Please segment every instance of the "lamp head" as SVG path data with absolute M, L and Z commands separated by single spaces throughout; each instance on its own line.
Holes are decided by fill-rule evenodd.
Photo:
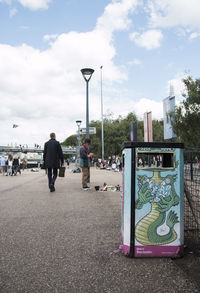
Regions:
M 82 122 L 81 120 L 77 120 L 76 122 L 77 126 L 80 126 Z
M 89 82 L 89 81 L 91 77 L 94 72 L 94 69 L 88 68 L 83 68 L 85 69 L 81 69 L 81 72 L 85 80 L 85 81 Z

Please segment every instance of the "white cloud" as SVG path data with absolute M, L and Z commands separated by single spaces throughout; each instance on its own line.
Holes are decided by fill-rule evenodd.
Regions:
M 44 35 L 44 37 L 43 37 L 45 41 L 55 40 L 58 36 L 58 34 L 54 34 L 52 35 L 46 34 L 48 35 Z
M 112 0 L 112 2 L 106 6 L 105 10 L 102 16 L 98 18 L 97 25 L 97 29 L 100 28 L 104 30 L 104 31 L 111 32 L 111 33 L 115 30 L 123 30 L 128 28 L 131 22 L 131 20 L 127 17 L 131 10 L 134 10 L 141 0 L 122 0 L 120 1 L 116 0 Z M 30 9 L 34 11 L 34 10 L 43 9 L 47 9 L 52 0 L 17 0 L 22 6 Z M 0 2 L 6 3 L 10 5 L 14 0 L 0 0 Z
M 199 37 L 200 37 L 200 33 L 194 32 L 190 34 L 190 40 L 195 39 Z
M 11 18 L 18 12 L 16 8 L 12 8 L 9 13 L 10 18 Z
M 161 31 L 159 30 L 149 30 L 141 34 L 137 33 L 139 32 L 135 32 L 131 34 L 130 35 L 130 39 L 135 42 L 137 46 L 143 47 L 148 50 L 156 49 L 156 48 L 160 47 L 162 39 L 163 39 L 163 35 Z
M 45 9 L 49 8 L 48 7 L 48 6 L 52 0 L 18 0 L 19 3 L 23 6 L 32 10 Z
M 158 102 L 148 98 L 140 98 L 142 99 L 136 101 L 134 100 L 123 100 L 125 99 L 118 100 L 116 104 L 113 104 L 112 111 L 117 114 L 116 116 L 120 114 L 123 116 L 124 116 L 131 112 L 135 112 L 137 115 L 139 119 L 143 119 L 143 116 L 145 112 L 149 112 L 152 111 L 153 120 L 154 119 L 162 119 L 163 117 L 163 110 L 162 101 L 160 102 Z M 120 108 L 120 113 L 119 111 Z
M 106 7 L 104 12 L 102 16 L 98 18 L 96 28 L 96 30 L 100 30 L 109 35 L 118 30 L 124 30 L 128 29 L 131 23 L 131 19 L 128 17 L 129 13 L 135 9 L 139 3 L 139 0 L 124 0 L 120 1 L 112 0 L 112 3 L 108 4 Z
M 178 73 L 180 74 L 176 74 L 176 75 L 173 79 L 169 80 L 167 86 L 167 91 L 169 95 L 170 90 L 170 86 L 174 87 L 173 88 L 174 94 L 178 100 L 182 100 L 183 99 L 182 95 L 184 94 L 186 89 L 185 86 L 185 85 L 182 80 L 185 78 L 187 78 L 187 76 L 188 75 L 184 74 Z
M 193 29 L 200 29 L 200 16 L 199 18 L 200 10 L 200 0 L 189 0 L 191 1 L 185 0 L 149 0 L 148 4 L 150 11 L 150 24 L 155 27 L 164 27 L 162 28 L 172 27 L 176 26 L 189 27 Z
M 147 112 L 152 112 L 152 118 L 155 119 L 162 119 L 163 117 L 163 107 L 162 102 L 153 101 L 153 100 L 145 98 L 144 98 L 136 102 L 134 107 L 135 109 L 135 111 L 140 118 L 143 118 L 144 113 Z
M 140 62 L 142 61 L 136 58 L 135 58 L 127 63 L 129 64 L 127 65 L 141 65 L 142 62 Z
M 122 68 L 115 65 L 114 60 L 116 53 L 113 41 L 113 31 L 127 29 L 129 22 L 129 14 L 138 2 L 134 0 L 125 0 L 120 3 L 119 9 L 119 2 L 113 1 L 98 20 L 95 29 L 89 32 L 83 33 L 71 32 L 59 35 L 45 35 L 43 39 L 49 42 L 49 48 L 43 51 L 35 49 L 25 44 L 17 47 L 6 45 L 0 45 L 0 57 L 1 61 L 0 72 L 0 98 L 1 102 L 0 113 L 0 134 L 0 144 L 5 143 L 15 142 L 23 144 L 30 143 L 42 143 L 47 139 L 50 132 L 55 131 L 59 140 L 63 140 L 69 135 L 75 133 L 77 127 L 75 121 L 80 118 L 83 122 L 82 127 L 85 123 L 85 82 L 81 74 L 80 69 L 86 67 L 94 68 L 95 72 L 90 82 L 89 91 L 90 119 L 100 119 L 100 66 L 103 65 L 103 72 L 104 86 L 110 85 L 114 82 L 121 82 L 127 79 L 127 74 Z M 33 8 L 33 1 L 23 1 L 23 4 Z M 117 24 L 109 22 L 109 18 L 113 19 L 116 14 L 118 17 Z M 40 4 L 49 3 L 49 1 L 36 1 L 35 8 Z M 12 126 L 13 122 L 20 126 L 13 131 Z M 115 111 L 119 113 L 123 108 L 118 107 Z M 111 95 L 109 108 L 112 105 L 112 96 Z
M 48 9 L 48 7 L 52 0 L 17 0 L 22 6 L 29 9 L 34 11 L 40 9 Z M 5 3 L 9 5 L 10 5 L 15 1 L 13 0 L 0 0 L 0 3 Z M 12 11 L 14 9 L 10 10 Z M 9 12 L 11 13 L 13 12 Z

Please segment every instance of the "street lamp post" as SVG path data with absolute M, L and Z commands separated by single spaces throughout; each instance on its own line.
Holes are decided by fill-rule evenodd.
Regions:
M 86 82 L 86 138 L 89 138 L 89 104 L 88 89 L 88 85 L 93 73 L 94 73 L 94 70 L 90 68 L 83 68 L 85 69 L 81 69 L 81 72 Z
M 82 122 L 81 120 L 77 120 L 76 123 L 78 127 L 78 140 L 77 155 L 77 161 L 80 154 L 80 126 Z
M 102 125 L 101 129 L 102 131 L 101 130 L 102 134 L 102 155 L 103 165 L 104 163 L 104 129 L 103 114 L 103 98 L 102 83 L 102 70 L 103 66 L 100 67 L 101 71 L 101 121 L 102 119 L 101 123 L 101 127 Z

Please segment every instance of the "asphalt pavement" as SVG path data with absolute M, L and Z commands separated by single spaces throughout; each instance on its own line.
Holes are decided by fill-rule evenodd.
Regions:
M 91 168 L 91 190 L 85 191 L 81 190 L 81 173 L 71 173 L 72 166 L 66 170 L 66 178 L 58 178 L 56 182 L 56 191 L 51 193 L 48 188 L 47 177 L 43 169 L 38 172 L 24 171 L 21 176 L 0 176 L 0 293 L 7 293 L 114 293 L 138 293 L 147 292 L 170 293 L 185 292 L 189 293 L 199 292 L 195 283 L 169 258 L 141 258 L 135 259 L 126 257 L 120 253 L 115 255 L 114 251 L 120 246 L 121 196 L 120 192 L 107 191 L 103 192 L 95 190 L 94 185 L 102 186 L 104 182 L 110 185 L 121 185 L 122 179 L 121 173 Z

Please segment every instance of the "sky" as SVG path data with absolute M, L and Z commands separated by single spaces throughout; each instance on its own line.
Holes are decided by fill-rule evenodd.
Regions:
M 174 92 L 177 104 L 181 101 L 184 90 L 182 79 L 188 75 L 199 79 L 200 21 L 200 0 L 194 0 L 58 0 L 0 0 L 0 145 L 16 144 L 43 145 L 49 138 L 49 133 L 54 131 L 60 142 L 77 131 L 76 119 L 82 121 L 81 127 L 85 127 L 86 115 L 86 84 L 80 71 L 83 68 L 91 68 L 95 70 L 89 83 L 89 120 L 101 120 L 101 84 L 102 86 L 103 108 L 104 118 L 110 114 L 116 119 L 120 114 L 123 118 L 130 112 L 134 112 L 141 120 L 145 111 L 152 111 L 153 119 L 163 119 L 163 99 L 169 96 L 170 84 Z M 13 129 L 13 124 L 19 125 Z

